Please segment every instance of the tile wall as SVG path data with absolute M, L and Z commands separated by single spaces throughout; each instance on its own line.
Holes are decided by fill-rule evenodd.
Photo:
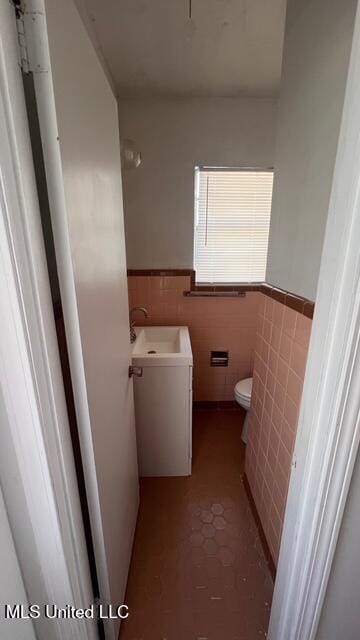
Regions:
M 194 401 L 229 401 L 234 399 L 234 387 L 237 381 L 252 375 L 254 356 L 257 320 L 260 301 L 263 295 L 258 292 L 247 292 L 245 297 L 233 298 L 190 298 L 184 297 L 183 292 L 190 289 L 190 276 L 149 276 L 133 275 L 128 277 L 130 308 L 137 306 L 145 306 L 150 314 L 147 322 L 140 313 L 136 318 L 137 324 L 166 325 L 184 325 L 189 326 L 194 359 Z M 210 350 L 229 350 L 229 367 L 225 368 L 210 367 Z
M 246 473 L 267 540 L 275 563 L 277 562 L 294 445 L 312 320 L 284 305 L 262 294 L 259 310 L 254 362 L 252 404 L 250 415 L 249 439 L 246 455 Z
M 130 308 L 143 305 L 148 309 L 149 318 L 146 322 L 140 314 L 137 324 L 162 325 L 185 325 L 189 327 L 194 358 L 194 401 L 228 401 L 234 399 L 234 386 L 239 379 L 254 375 L 249 439 L 246 455 L 246 474 L 275 565 L 277 562 L 295 438 L 312 320 L 302 314 L 260 292 L 247 292 L 245 298 L 185 298 L 183 292 L 190 289 L 190 276 L 138 276 L 128 277 Z M 210 368 L 210 350 L 229 350 L 229 368 Z

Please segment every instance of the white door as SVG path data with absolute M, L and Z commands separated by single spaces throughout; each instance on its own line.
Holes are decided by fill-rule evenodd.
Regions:
M 90 514 L 100 588 L 102 600 L 118 605 L 123 602 L 138 506 L 138 477 L 132 381 L 128 377 L 130 354 L 127 284 L 117 107 L 117 103 L 89 38 L 72 0 L 32 0 L 26 3 L 25 28 L 30 67 L 34 72 L 35 86 L 61 292 Z M 107 623 L 107 638 L 115 638 L 119 628 L 119 621 Z

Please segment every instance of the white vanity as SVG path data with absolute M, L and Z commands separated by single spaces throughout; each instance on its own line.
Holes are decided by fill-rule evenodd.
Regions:
M 140 476 L 185 476 L 191 474 L 192 440 L 192 380 L 193 360 L 188 327 L 170 327 L 136 327 L 137 337 L 132 349 L 132 364 L 138 375 L 134 375 L 134 387 L 137 442 Z

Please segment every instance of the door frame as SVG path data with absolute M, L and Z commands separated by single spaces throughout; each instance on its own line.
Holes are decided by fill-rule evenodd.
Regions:
M 269 640 L 315 640 L 338 539 L 360 441 L 360 177 L 360 42 L 360 16 L 358 7 L 355 23 L 344 105 L 323 250 L 313 324 L 291 475 L 269 631 Z
M 0 480 L 10 524 L 29 602 L 55 604 L 62 608 L 71 603 L 76 607 L 89 607 L 94 601 L 66 406 L 42 231 L 21 73 L 23 52 L 20 48 L 14 9 L 9 0 L 0 0 L 0 125 L 2 142 L 0 148 L 0 316 L 1 320 L 0 343 L 0 406 L 1 420 Z M 75 619 L 49 620 L 43 616 L 33 621 L 37 638 L 45 640 L 50 637 L 56 640 L 96 640 L 98 636 L 96 619 L 87 621 Z
M 360 21 L 358 13 L 356 20 L 341 130 L 320 273 L 319 284 L 284 526 L 269 632 L 270 640 L 314 640 L 316 633 L 360 440 L 360 277 L 359 258 L 360 236 L 360 123 L 357 116 L 360 111 Z M 41 560 L 40 571 L 45 599 L 52 602 L 61 582 L 61 599 L 65 594 L 70 602 L 80 600 L 89 589 L 90 578 L 84 551 L 85 547 L 71 447 L 67 431 L 67 419 L 41 230 L 24 102 L 18 63 L 18 50 L 12 10 L 7 0 L 1 0 L 1 29 L 6 33 L 7 47 L 0 49 L 0 95 L 6 107 L 6 125 L 11 156 L 5 160 L 13 176 L 12 184 L 16 215 L 13 209 L 0 236 L 0 256 L 7 256 L 6 305 L 2 304 L 2 312 L 12 330 L 0 332 L 1 353 L 11 351 L 12 357 L 2 362 L 2 374 L 13 380 L 22 380 L 26 371 L 26 386 L 16 388 L 16 402 L 10 385 L 6 404 L 10 438 L 15 451 L 17 481 L 28 510 L 36 552 Z M 11 494 L 11 489 L 0 475 L 29 599 L 34 600 L 35 584 L 21 548 L 19 533 L 15 523 L 14 504 L 20 504 Z M 52 638 L 96 638 L 95 631 L 67 622 L 63 625 L 52 627 Z M 23 439 L 20 424 L 30 424 L 33 438 Z M 45 521 L 55 534 L 44 539 L 40 524 Z M 42 474 L 43 483 L 27 482 L 37 470 Z M 58 563 L 49 562 L 49 554 L 56 542 Z M 49 637 L 48 632 L 39 625 L 37 631 L 39 638 Z

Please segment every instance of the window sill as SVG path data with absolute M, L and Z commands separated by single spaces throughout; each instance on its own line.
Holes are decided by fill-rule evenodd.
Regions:
M 263 282 L 256 282 L 232 283 L 219 283 L 215 284 L 209 283 L 210 284 L 202 283 L 203 284 L 196 283 L 195 276 L 196 278 L 195 271 L 192 271 L 191 278 L 190 291 L 185 291 L 184 296 L 193 296 L 195 297 L 203 295 L 208 297 L 212 295 L 215 297 L 223 295 L 227 297 L 232 296 L 236 297 L 240 294 L 244 295 L 246 292 L 255 291 L 260 291 L 263 284 Z

